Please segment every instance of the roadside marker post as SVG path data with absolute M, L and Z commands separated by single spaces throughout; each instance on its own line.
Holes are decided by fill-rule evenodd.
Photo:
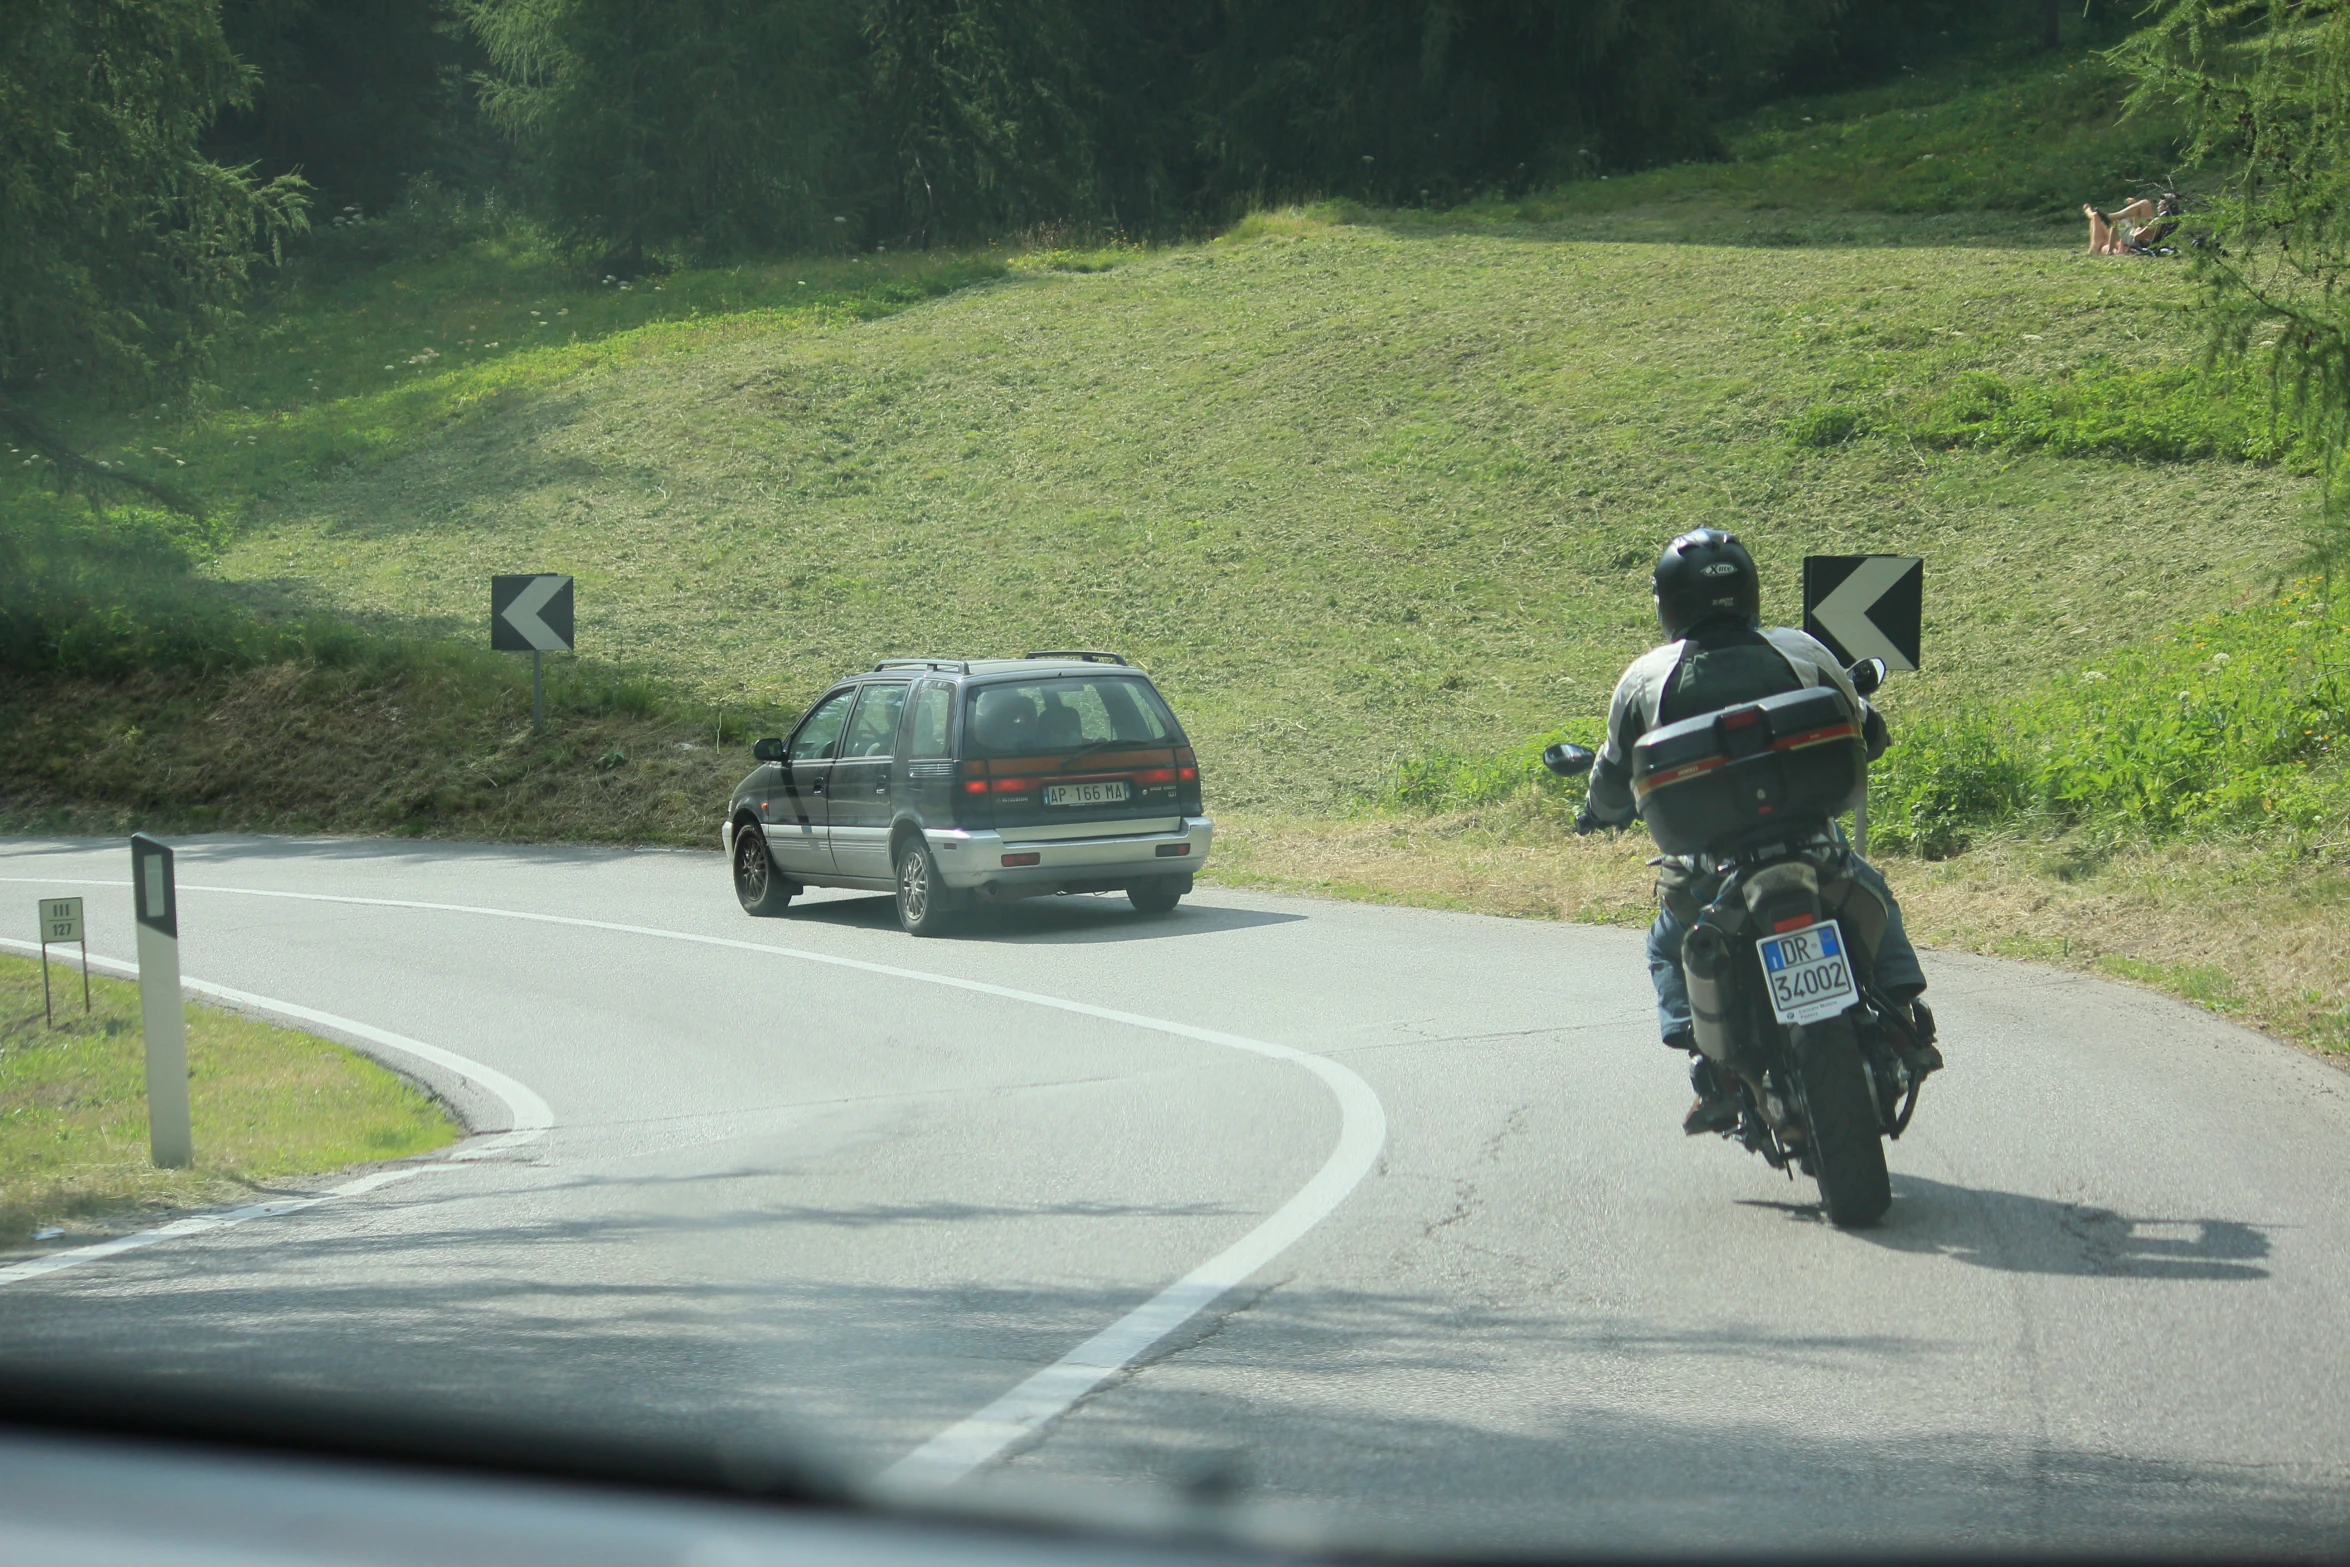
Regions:
M 137 953 L 146 1056 L 146 1077 L 152 1162 L 159 1168 L 185 1167 L 193 1161 L 183 998 L 181 988 L 173 850 L 142 832 L 131 837 Z
M 92 1011 L 89 981 L 89 971 L 83 915 L 83 899 L 76 896 L 38 901 L 45 1023 L 54 1028 L 48 955 L 49 945 L 73 942 L 80 946 L 86 1017 Z
M 542 653 L 574 649 L 574 578 L 555 574 L 500 574 L 491 579 L 491 648 L 500 651 L 530 651 L 533 659 L 533 734 L 540 732 L 543 725 L 543 694 Z
M 1883 659 L 1889 671 L 1915 671 L 1919 666 L 1922 623 L 1923 557 L 1892 555 L 1807 556 L 1803 563 L 1804 630 L 1824 644 L 1847 666 L 1869 657 Z M 1867 790 L 1865 778 L 1855 813 L 1854 849 L 1865 857 L 1867 844 Z

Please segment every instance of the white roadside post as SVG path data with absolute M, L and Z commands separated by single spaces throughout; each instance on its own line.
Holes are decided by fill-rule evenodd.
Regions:
M 80 947 L 86 1017 L 92 1011 L 82 898 L 75 896 L 39 900 L 39 917 L 45 1020 L 48 1026 L 54 1027 L 48 956 L 48 948 L 53 943 L 76 942 Z
M 183 998 L 181 988 L 173 850 L 142 832 L 131 839 L 138 970 L 145 1041 L 147 1091 L 152 1162 L 159 1168 L 185 1167 L 193 1161 Z

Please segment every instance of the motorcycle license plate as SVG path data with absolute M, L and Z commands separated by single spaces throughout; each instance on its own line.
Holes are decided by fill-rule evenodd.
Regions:
M 1855 1003 L 1857 993 L 1840 927 L 1829 919 L 1797 930 L 1774 934 L 1757 942 L 1773 1012 L 1781 1024 L 1805 1024 L 1836 1016 Z

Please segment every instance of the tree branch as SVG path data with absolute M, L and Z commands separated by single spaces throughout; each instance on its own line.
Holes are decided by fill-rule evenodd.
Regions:
M 167 508 L 200 521 L 204 520 L 203 505 L 177 487 L 101 464 L 77 452 L 62 435 L 0 393 L 0 423 L 61 470 L 87 484 L 120 486 L 139 492 Z

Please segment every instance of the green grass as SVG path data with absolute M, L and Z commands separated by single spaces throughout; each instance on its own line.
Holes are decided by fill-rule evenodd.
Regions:
M 79 977 L 53 953 L 50 967 L 58 1026 L 44 1022 L 39 963 L 30 959 L 0 956 L 0 1245 L 20 1242 L 42 1227 L 88 1230 L 130 1212 L 218 1203 L 298 1177 L 425 1152 L 453 1141 L 459 1132 L 433 1102 L 380 1065 L 318 1038 L 190 1002 L 186 1008 L 195 1166 L 186 1170 L 155 1170 L 148 1158 L 142 1025 L 136 984 L 102 978 L 90 981 L 94 1011 L 85 1018 Z
M 1250 237 L 1156 253 L 1101 274 L 1013 274 L 878 321 L 749 324 L 552 376 L 418 450 L 273 492 L 220 559 L 219 573 L 264 603 L 432 633 L 475 636 L 492 571 L 547 568 L 579 576 L 582 647 L 713 701 L 787 708 L 845 669 L 887 654 L 1081 644 L 1124 648 L 1165 678 L 1229 802 L 1328 806 L 1376 792 L 1399 759 L 1438 747 L 1467 751 L 1599 712 L 1616 669 L 1651 638 L 1645 572 L 1661 539 L 1702 521 L 1734 525 L 1769 563 L 1769 611 L 1793 616 L 1797 558 L 1811 551 L 1902 549 L 1932 558 L 1927 689 L 2050 677 L 2163 616 L 2215 608 L 2257 581 L 2294 531 L 2304 480 L 2211 457 L 2166 467 L 2160 513 L 2129 531 L 2112 526 L 2116 505 L 2150 481 L 2132 462 L 1929 444 L 1890 430 L 1816 448 L 1788 428 L 1822 402 L 1924 403 L 1970 371 L 2029 382 L 2108 362 L 2119 340 L 2155 369 L 2187 364 L 2177 273 L 2097 265 L 2052 249 L 1909 251 L 1620 246 L 1545 234 L 1408 234 L 1300 219 Z
M 2259 585 L 2294 537 L 2310 484 L 2246 387 L 2200 383 L 2178 267 L 2087 260 L 2020 195 L 1966 246 L 1657 244 L 1595 238 L 1594 215 L 1733 196 L 1838 219 L 1895 200 L 1883 168 L 2042 158 L 2054 182 L 2103 181 L 2139 131 L 2113 132 L 2110 78 L 2040 66 L 1777 107 L 1738 132 L 1737 159 L 1442 214 L 1263 213 L 1216 242 L 1152 250 L 832 258 L 616 283 L 584 282 L 511 230 L 371 272 L 298 276 L 222 373 L 218 414 L 162 441 L 137 418 L 79 422 L 109 460 L 158 462 L 213 504 L 205 602 L 262 629 L 223 669 L 287 659 L 380 668 L 369 649 L 313 651 L 307 628 L 357 624 L 389 639 L 479 639 L 488 574 L 534 568 L 577 574 L 585 657 L 700 713 L 785 713 L 838 673 L 889 653 L 1116 645 L 1159 673 L 1202 744 L 1212 797 L 1229 806 L 1320 812 L 1433 788 L 1510 742 L 1596 718 L 1618 668 L 1652 638 L 1644 577 L 1660 540 L 1698 522 L 1734 525 L 1766 560 L 1768 613 L 1792 619 L 1800 554 L 1898 548 L 1930 557 L 1926 674 L 1898 682 L 1889 704 L 1938 712 L 1965 695 L 2061 680 L 2147 630 L 2225 606 Z M 473 664 L 472 711 L 511 702 L 511 689 Z M 120 628 L 95 591 L 79 621 L 93 644 Z M 73 738 L 67 776 L 97 781 L 98 742 Z M 201 663 L 177 650 L 221 634 L 199 627 L 144 665 Z M 1986 201 L 2003 174 L 1919 201 Z
M 1582 222 L 1611 237 L 1725 240 L 1766 245 L 1825 240 L 1890 244 L 2002 242 L 2055 229 L 2086 244 L 2080 204 L 2116 205 L 2170 176 L 2178 128 L 2165 119 L 2121 117 L 2122 79 L 2090 56 L 2003 64 L 1964 59 L 1875 88 L 1773 103 L 1727 131 L 1728 159 L 1583 181 L 1523 198 L 1489 198 L 1457 216 L 1488 222 Z

